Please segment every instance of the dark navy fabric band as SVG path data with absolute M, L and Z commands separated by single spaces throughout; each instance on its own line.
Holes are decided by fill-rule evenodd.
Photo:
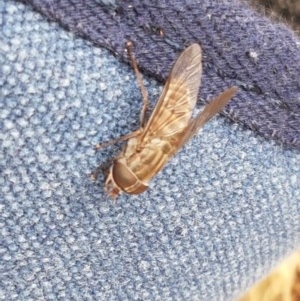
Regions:
M 268 19 L 259 15 L 246 5 L 238 1 L 226 1 L 214 2 L 207 0 L 199 2 L 186 0 L 182 1 L 144 1 L 66 0 L 25 0 L 45 15 L 78 34 L 110 50 L 122 59 L 127 61 L 127 55 L 123 48 L 127 40 L 132 40 L 135 45 L 135 52 L 140 66 L 143 71 L 162 81 L 166 79 L 172 63 L 182 49 L 193 42 L 201 43 L 204 53 L 204 72 L 201 91 L 201 95 L 205 100 L 226 87 L 233 85 L 239 86 L 241 91 L 238 96 L 227 108 L 226 115 L 233 120 L 243 124 L 268 138 L 274 139 L 287 145 L 300 147 L 300 41 L 290 29 L 283 25 L 273 23 Z
M 141 94 L 132 68 L 121 62 L 105 49 L 76 36 L 19 1 L 0 0 L 0 300 L 61 300 L 65 301 L 102 300 L 116 301 L 155 300 L 173 301 L 200 300 L 221 301 L 236 300 L 248 288 L 267 274 L 288 254 L 300 247 L 300 150 L 295 148 L 286 148 L 224 118 L 216 116 L 184 146 L 152 180 L 147 191 L 139 195 L 121 195 L 114 203 L 104 191 L 105 174 L 100 174 L 97 182 L 90 181 L 89 174 L 100 164 L 106 165 L 121 151 L 122 145 L 115 144 L 96 153 L 93 148 L 96 143 L 109 141 L 138 129 L 141 105 Z M 208 43 L 201 40 L 205 53 L 205 69 L 203 89 L 200 93 L 205 99 L 219 93 L 221 88 L 233 84 L 234 80 L 213 71 L 216 66 L 221 70 L 232 70 L 225 65 L 220 65 L 222 54 L 208 53 Z M 180 52 L 170 44 L 151 43 L 149 47 L 168 49 L 153 57 L 153 67 L 166 76 L 173 58 Z M 234 100 L 242 109 L 250 100 L 256 104 L 258 93 L 241 91 Z M 145 77 L 152 107 L 162 88 L 156 81 Z M 144 66 L 148 61 L 146 44 L 141 43 L 135 49 Z M 260 64 L 259 51 L 253 49 L 249 56 Z M 295 95 L 295 87 L 289 91 Z M 207 18 L 215 19 L 208 13 Z M 119 41 L 122 51 L 123 41 Z

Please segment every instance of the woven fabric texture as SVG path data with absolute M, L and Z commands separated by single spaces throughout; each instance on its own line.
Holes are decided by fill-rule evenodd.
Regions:
M 233 300 L 268 272 L 286 255 L 299 247 L 300 237 L 300 166 L 300 153 L 296 148 L 288 149 L 220 116 L 216 117 L 179 152 L 150 184 L 149 190 L 138 196 L 122 195 L 115 204 L 104 193 L 102 175 L 95 184 L 87 176 L 99 164 L 107 161 L 120 150 L 120 144 L 96 153 L 92 145 L 130 132 L 138 127 L 141 96 L 132 69 L 118 60 L 106 50 L 75 36 L 20 2 L 0 0 L 0 254 L 0 300 L 185 300 Z M 152 108 L 162 88 L 155 80 L 145 77 Z M 216 86 L 208 83 L 210 69 L 206 66 L 203 99 L 225 86 L 225 81 Z M 242 104 L 251 96 L 241 92 L 235 100 Z M 144 52 L 138 49 L 138 55 Z
M 144 71 L 160 80 L 166 78 L 170 64 L 178 54 L 178 50 L 194 42 L 201 43 L 205 54 L 204 63 L 203 96 L 214 94 L 221 89 L 234 84 L 241 88 L 243 102 L 236 100 L 230 104 L 226 115 L 235 121 L 239 122 L 269 138 L 275 139 L 286 144 L 300 148 L 300 57 L 299 40 L 290 29 L 282 25 L 274 24 L 267 19 L 256 14 L 251 8 L 239 1 L 218 1 L 214 4 L 209 0 L 199 2 L 186 0 L 151 1 L 145 0 L 121 1 L 69 0 L 25 0 L 45 15 L 97 44 L 105 47 L 123 59 L 127 59 L 123 47 L 128 40 L 134 41 L 139 62 Z

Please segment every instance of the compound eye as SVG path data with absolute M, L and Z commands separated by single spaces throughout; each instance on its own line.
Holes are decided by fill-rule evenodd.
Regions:
M 117 186 L 118 186 L 124 191 L 130 194 L 139 194 L 145 191 L 148 187 L 148 186 L 142 183 L 126 164 L 123 163 L 118 160 L 115 160 L 112 172 L 113 178 Z
M 121 188 L 126 191 L 126 187 L 129 187 L 135 184 L 137 180 L 136 176 L 135 176 L 129 168 L 124 164 L 123 163 L 116 160 L 114 163 L 113 169 L 112 174 L 113 172 L 113 178 L 117 185 Z

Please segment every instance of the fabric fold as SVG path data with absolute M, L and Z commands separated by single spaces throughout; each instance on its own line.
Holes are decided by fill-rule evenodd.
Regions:
M 143 71 L 161 81 L 165 80 L 172 63 L 183 48 L 193 42 L 201 43 L 204 53 L 204 76 L 202 86 L 202 96 L 207 99 L 222 89 L 232 85 L 238 85 L 241 91 L 238 98 L 229 105 L 225 115 L 233 120 L 243 124 L 267 138 L 276 140 L 287 145 L 300 147 L 300 41 L 290 29 L 283 25 L 273 23 L 268 19 L 259 15 L 244 3 L 237 1 L 222 1 L 213 3 L 208 0 L 200 1 L 158 1 L 136 0 L 132 1 L 58 0 L 25 0 L 49 18 L 100 46 L 107 48 L 124 61 L 128 61 L 124 45 L 129 40 L 134 41 L 136 56 Z

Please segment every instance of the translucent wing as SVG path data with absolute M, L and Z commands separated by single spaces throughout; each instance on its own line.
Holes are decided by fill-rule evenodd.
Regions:
M 140 141 L 154 137 L 166 138 L 181 132 L 188 126 L 191 115 L 196 103 L 201 78 L 202 70 L 201 58 L 202 58 L 200 45 L 196 44 L 193 44 L 184 50 L 175 63 L 172 69 L 156 106 L 142 133 Z
M 185 143 L 207 122 L 215 115 L 220 112 L 236 93 L 238 89 L 238 88 L 234 86 L 219 94 L 219 95 L 204 107 L 204 108 L 194 119 L 190 120 L 188 125 L 185 130 L 182 134 L 180 138 L 180 142 L 178 146 L 179 147 L 180 147 Z

